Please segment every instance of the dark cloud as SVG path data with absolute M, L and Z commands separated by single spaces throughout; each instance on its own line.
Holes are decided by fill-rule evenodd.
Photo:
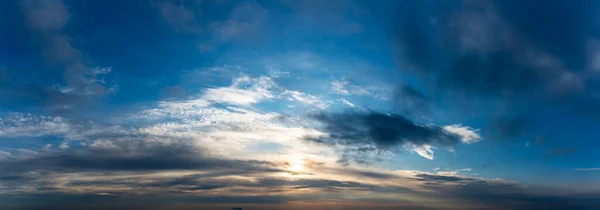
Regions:
M 433 7 L 427 3 L 413 3 L 411 9 L 418 12 L 407 12 L 392 22 L 393 32 L 392 40 L 396 45 L 397 57 L 405 73 L 415 73 L 421 78 L 425 93 L 433 93 L 429 104 L 436 104 L 447 109 L 477 116 L 489 116 L 491 132 L 487 133 L 502 139 L 513 139 L 527 133 L 528 119 L 536 112 L 553 107 L 569 107 L 571 112 L 594 116 L 597 112 L 591 107 L 597 107 L 599 100 L 592 93 L 599 90 L 585 69 L 590 69 L 586 48 L 591 40 L 598 35 L 595 23 L 598 16 L 595 9 L 599 5 L 597 1 L 581 1 L 571 4 L 560 1 L 553 0 L 542 3 L 535 1 L 510 1 L 464 1 L 441 7 Z M 504 115 L 515 119 L 507 119 Z
M 431 125 L 419 124 L 403 116 L 395 114 L 387 114 L 371 111 L 369 112 L 354 112 L 332 113 L 322 113 L 311 116 L 316 120 L 322 123 L 324 132 L 325 131 L 329 134 L 327 137 L 313 140 L 316 142 L 327 144 L 352 145 L 373 145 L 380 149 L 388 149 L 392 147 L 409 143 L 417 145 L 422 145 L 426 144 L 444 146 L 452 146 L 460 141 L 459 136 L 445 131 L 443 128 Z
M 200 148 L 191 145 L 180 143 L 162 143 L 162 144 L 138 142 L 126 146 L 120 145 L 118 147 L 111 142 L 112 147 L 106 148 L 92 148 L 80 150 L 72 150 L 56 152 L 47 152 L 30 158 L 10 160 L 3 160 L 0 164 L 5 171 L 25 172 L 28 171 L 59 171 L 63 172 L 76 171 L 142 171 L 200 169 L 209 170 L 223 170 L 223 173 L 235 173 L 235 171 L 244 171 L 248 173 L 255 171 L 270 172 L 276 172 L 281 170 L 275 169 L 276 164 L 268 162 L 245 160 L 232 160 L 219 158 L 215 158 L 205 155 L 205 151 Z
M 554 209 L 559 210 L 576 209 L 580 210 L 587 209 L 594 209 L 600 207 L 600 203 L 593 199 L 598 199 L 597 195 L 590 197 L 586 196 L 566 194 L 556 195 L 532 192 L 520 185 L 508 183 L 477 180 L 464 183 L 460 185 L 428 185 L 427 188 L 437 190 L 441 196 L 461 202 L 468 202 L 474 205 L 495 206 L 501 209 Z
M 426 191 L 384 184 L 374 184 L 326 179 L 294 179 L 258 177 L 253 181 L 243 178 L 220 178 L 221 175 L 198 174 L 179 176 L 145 176 L 122 178 L 117 173 L 115 177 L 106 176 L 101 180 L 84 181 L 68 179 L 61 182 L 61 188 L 69 187 L 88 188 L 102 187 L 104 189 L 131 189 L 131 191 L 115 192 L 103 194 L 79 193 L 75 194 L 61 192 L 51 185 L 43 186 L 44 189 L 28 194 L 2 196 L 3 201 L 0 207 L 10 206 L 10 209 L 28 208 L 41 208 L 51 206 L 60 206 L 62 210 L 77 206 L 104 207 L 103 203 L 110 203 L 110 209 L 129 209 L 134 208 L 155 209 L 170 209 L 164 205 L 172 203 L 195 205 L 200 208 L 215 204 L 274 204 L 294 206 L 294 201 L 302 201 L 309 200 L 315 202 L 332 199 L 347 198 L 349 192 L 370 193 L 368 192 L 387 193 L 398 196 L 407 195 L 446 200 L 451 204 L 462 204 L 453 209 L 594 209 L 599 206 L 598 195 L 584 194 L 562 194 L 552 190 L 541 191 L 513 183 L 464 177 L 448 176 L 418 173 L 415 179 L 398 177 L 394 180 L 408 182 L 416 180 Z M 237 188 L 236 193 L 261 192 L 265 195 L 245 196 L 233 194 L 216 196 L 209 193 L 184 193 L 191 191 L 199 191 L 214 192 Z M 355 198 L 355 202 L 376 202 L 380 204 L 398 202 L 382 198 L 373 197 L 371 198 Z M 274 193 L 289 192 L 286 190 L 315 190 L 310 194 L 272 194 Z M 144 189 L 143 197 L 136 193 L 136 189 Z M 9 177 L 8 180 L 20 180 L 22 179 Z M 441 205 L 433 209 L 445 209 Z
M 387 114 L 370 111 L 368 112 L 322 113 L 313 115 L 312 118 L 318 121 L 322 124 L 322 128 L 328 135 L 314 138 L 315 137 L 307 137 L 306 139 L 313 142 L 334 146 L 344 146 L 343 160 L 348 158 L 361 157 L 358 154 L 380 150 L 389 150 L 399 146 L 410 144 L 419 146 L 422 145 L 431 145 L 445 147 L 449 147 L 460 142 L 460 136 L 446 131 L 441 127 L 433 125 L 419 124 L 403 116 L 395 114 Z M 365 161 L 363 160 L 353 158 L 357 161 Z
M 600 207 L 600 202 L 593 199 L 598 199 L 598 195 L 580 195 L 564 193 L 557 189 L 543 189 L 539 186 L 525 186 L 515 183 L 493 180 L 478 179 L 467 177 L 447 176 L 428 174 L 416 174 L 417 179 L 423 183 L 423 187 L 427 189 L 436 191 L 437 194 L 428 196 L 435 196 L 440 199 L 447 199 L 459 202 L 468 203 L 474 207 L 466 209 L 474 209 L 488 207 L 492 206 L 499 209 L 590 209 L 594 209 Z
M 110 85 L 110 81 L 105 80 L 104 75 L 111 73 L 112 68 L 95 68 L 91 66 L 89 61 L 85 58 L 84 54 L 73 46 L 69 35 L 64 31 L 68 26 L 73 15 L 69 12 L 70 7 L 61 0 L 36 1 L 28 0 L 20 0 L 19 4 L 22 11 L 23 21 L 26 25 L 31 33 L 30 41 L 40 48 L 39 51 L 43 52 L 48 65 L 41 67 L 48 71 L 61 71 L 55 73 L 63 75 L 62 79 L 51 83 L 51 87 L 39 85 L 34 88 L 39 90 L 23 89 L 21 84 L 17 85 L 13 85 L 12 90 L 2 90 L 2 95 L 6 95 L 6 92 L 25 92 L 25 94 L 32 95 L 38 99 L 42 100 L 44 105 L 49 104 L 53 111 L 59 110 L 58 114 L 62 114 L 64 110 L 72 109 L 77 105 L 84 103 L 90 102 L 92 98 L 105 95 L 116 90 L 115 87 Z M 1 89 L 12 89 L 6 86 Z
M 433 175 L 429 174 L 419 174 L 415 176 L 419 177 L 418 178 L 418 180 L 431 182 L 432 181 L 452 182 L 468 181 L 472 181 L 475 179 L 469 178 L 467 178 L 452 176 Z
M 405 85 L 401 85 L 395 92 L 395 102 L 399 107 L 404 114 L 411 116 L 415 114 L 421 114 L 430 115 L 429 104 L 430 99 L 426 95 L 419 91 L 409 86 Z

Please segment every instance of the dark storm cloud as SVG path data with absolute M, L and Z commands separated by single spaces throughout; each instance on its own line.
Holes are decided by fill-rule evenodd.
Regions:
M 404 13 L 393 22 L 394 32 L 392 38 L 401 68 L 417 74 L 427 88 L 424 91 L 432 96 L 430 103 L 446 104 L 455 102 L 453 110 L 468 113 L 479 110 L 478 115 L 490 115 L 490 128 L 494 128 L 493 135 L 508 139 L 517 137 L 527 132 L 528 116 L 542 108 L 559 106 L 570 107 L 572 112 L 594 115 L 599 113 L 590 107 L 596 107 L 600 102 L 599 98 L 590 93 L 600 90 L 591 78 L 589 71 L 590 66 L 589 43 L 599 35 L 596 25 L 598 1 L 585 0 L 569 3 L 560 0 L 540 1 L 463 1 L 455 5 L 433 8 L 427 3 L 416 4 L 413 9 L 420 12 Z M 461 107 L 474 107 L 479 108 L 462 110 Z M 505 119 L 507 115 L 516 120 Z
M 379 149 L 389 149 L 392 147 L 407 144 L 422 145 L 426 144 L 442 146 L 452 146 L 460 141 L 459 136 L 448 132 L 439 126 L 419 124 L 403 116 L 394 114 L 387 114 L 371 111 L 369 112 L 322 113 L 311 116 L 323 125 L 323 130 L 327 132 L 328 136 L 321 138 L 311 140 L 315 142 L 332 145 L 373 145 Z
M 395 114 L 386 114 L 373 111 L 363 112 L 353 112 L 352 111 L 337 113 L 321 113 L 313 115 L 311 117 L 321 123 L 322 129 L 328 135 L 317 137 L 306 137 L 305 139 L 312 142 L 333 146 L 343 146 L 340 163 L 346 164 L 352 161 L 363 164 L 367 164 L 371 160 L 364 154 L 378 154 L 383 150 L 390 150 L 407 144 L 419 146 L 424 145 L 429 145 L 445 147 L 449 147 L 460 142 L 460 137 L 445 130 L 441 127 L 433 125 L 419 124 L 401 115 Z

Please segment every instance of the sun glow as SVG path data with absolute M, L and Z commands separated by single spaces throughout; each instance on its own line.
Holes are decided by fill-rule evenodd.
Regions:
M 292 156 L 292 157 L 288 159 L 289 169 L 290 170 L 294 172 L 301 172 L 305 170 L 305 161 L 303 157 L 297 156 Z

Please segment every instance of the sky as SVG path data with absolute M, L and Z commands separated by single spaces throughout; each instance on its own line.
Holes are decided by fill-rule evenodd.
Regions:
M 477 1 L 465 0 L 430 1 L 388 0 L 242 0 L 17 0 L 0 2 L 0 152 L 0 209 L 230 209 L 235 206 L 250 210 L 287 209 L 600 209 L 600 81 L 600 1 L 525 0 Z

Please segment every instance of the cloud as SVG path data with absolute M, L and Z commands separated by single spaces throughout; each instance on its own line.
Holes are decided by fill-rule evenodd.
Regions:
M 153 143 L 149 141 L 138 140 L 133 142 L 116 142 L 120 146 L 114 147 L 104 147 L 94 146 L 87 150 L 81 151 L 70 151 L 42 154 L 29 158 L 21 159 L 14 161 L 6 161 L 2 163 L 5 169 L 12 171 L 21 171 L 40 170 L 59 171 L 63 172 L 70 171 L 109 171 L 113 170 L 118 171 L 137 171 L 166 170 L 199 169 L 238 169 L 249 170 L 254 164 L 258 168 L 264 165 L 267 169 L 272 163 L 256 161 L 241 161 L 213 158 L 203 155 L 202 149 L 182 143 Z M 112 144 L 116 144 L 113 140 Z
M 478 142 L 482 140 L 482 138 L 478 132 L 480 131 L 467 126 L 464 126 L 460 124 L 454 124 L 456 125 L 443 126 L 443 129 L 451 133 L 453 133 L 460 136 L 461 138 L 461 142 L 465 144 L 469 144 Z
M 321 128 L 327 135 L 315 137 L 307 137 L 307 140 L 332 146 L 371 147 L 378 150 L 389 150 L 399 146 L 407 145 L 417 153 L 429 159 L 433 159 L 433 146 L 450 147 L 458 143 L 465 142 L 471 143 L 471 137 L 465 134 L 477 134 L 473 131 L 465 128 L 456 129 L 449 131 L 442 127 L 434 125 L 418 124 L 403 116 L 395 114 L 388 114 L 371 111 L 366 112 L 321 113 L 311 116 L 322 124 Z
M 340 99 L 341 102 L 349 106 L 350 107 L 355 107 L 355 104 L 352 103 L 345 99 Z
M 33 31 L 38 32 L 46 45 L 45 54 L 52 62 L 66 62 L 71 61 L 71 59 L 80 57 L 81 53 L 70 45 L 68 37 L 62 34 L 62 30 L 68 23 L 71 17 L 71 15 L 66 5 L 60 0 L 55 0 L 45 1 L 40 3 L 33 0 L 21 0 L 20 4 L 24 12 L 27 24 Z
M 116 91 L 116 86 L 107 84 L 101 77 L 111 71 L 110 67 L 102 68 L 94 67 L 90 67 L 89 62 L 84 59 L 83 53 L 73 47 L 70 42 L 70 37 L 62 30 L 68 25 L 69 21 L 72 16 L 63 1 L 59 0 L 52 0 L 40 2 L 29 0 L 21 0 L 20 5 L 25 17 L 29 29 L 33 32 L 32 41 L 42 43 L 44 53 L 46 58 L 50 63 L 60 65 L 63 69 L 65 77 L 64 84 L 57 84 L 58 93 L 50 87 L 36 88 L 43 89 L 42 93 L 49 98 L 43 99 L 45 103 L 53 104 L 49 108 L 56 110 L 67 110 L 73 108 L 73 105 L 90 101 L 92 97 L 105 95 L 105 94 Z M 17 87 L 17 92 L 27 91 Z
M 243 2 L 235 5 L 231 10 L 227 19 L 215 21 L 211 22 L 209 26 L 212 33 L 210 38 L 199 45 L 204 49 L 209 49 L 222 43 L 253 44 L 259 43 L 264 40 L 264 36 L 268 28 L 266 25 L 269 15 L 268 11 L 259 4 L 255 2 Z
M 23 113 L 11 113 L 0 119 L 0 136 L 3 137 L 13 138 L 18 137 L 35 137 L 53 135 L 65 135 L 72 130 L 71 124 L 65 119 L 61 117 L 43 116 L 39 116 Z
M 293 101 L 297 101 L 307 105 L 315 106 L 319 109 L 324 109 L 328 108 L 331 103 L 331 102 L 323 100 L 315 96 L 305 93 L 297 91 L 290 90 L 286 90 L 283 94 L 288 96 L 288 100 Z
M 600 171 L 600 168 L 576 168 L 573 170 L 582 171 Z
M 11 193 L 19 189 L 19 194 L 2 194 L 5 201 L 1 205 L 25 204 L 40 208 L 59 201 L 61 208 L 79 204 L 77 197 L 83 196 L 110 201 L 112 208 L 127 208 L 138 207 L 142 202 L 136 202 L 133 206 L 118 198 L 127 197 L 128 201 L 154 197 L 161 202 L 170 201 L 194 201 L 188 204 L 204 207 L 214 204 L 223 204 L 234 203 L 246 206 L 250 204 L 275 204 L 282 206 L 297 207 L 298 202 L 306 202 L 317 203 L 333 199 L 343 199 L 349 202 L 382 202 L 391 204 L 390 208 L 402 206 L 403 198 L 409 198 L 410 203 L 418 200 L 420 205 L 435 209 L 472 209 L 529 209 L 540 206 L 551 208 L 551 206 L 563 206 L 568 209 L 576 209 L 596 205 L 588 201 L 598 197 L 593 195 L 582 196 L 564 195 L 552 193 L 542 193 L 519 184 L 506 181 L 447 175 L 439 175 L 416 171 L 406 171 L 384 172 L 361 170 L 356 171 L 347 168 L 337 171 L 335 177 L 324 178 L 326 173 L 318 177 L 296 178 L 273 176 L 278 173 L 265 166 L 238 169 L 234 168 L 224 168 L 224 172 L 218 165 L 216 170 L 206 168 L 189 171 L 163 171 L 109 172 L 77 171 L 76 173 L 56 172 L 9 174 L 0 176 L 0 187 L 7 186 Z M 33 202 L 33 199 L 40 199 L 39 195 L 44 195 L 44 202 Z M 357 181 L 349 180 L 353 175 Z M 377 206 L 369 209 L 382 209 Z M 92 203 L 96 208 L 100 204 Z M 442 204 L 432 201 L 442 201 Z M 495 208 L 489 208 L 492 203 Z
M 196 21 L 196 15 L 194 10 L 190 10 L 185 4 L 184 6 L 184 1 L 178 1 L 178 4 L 175 4 L 175 2 L 166 0 L 156 4 L 156 7 L 160 10 L 160 15 L 164 18 L 168 25 L 178 32 L 187 33 L 199 33 L 202 31 Z
M 595 55 L 593 48 L 596 44 L 588 38 L 595 35 L 593 23 L 588 18 L 594 19 L 598 16 L 593 9 L 597 6 L 597 2 L 587 1 L 569 5 L 554 0 L 541 5 L 532 2 L 524 3 L 513 1 L 489 1 L 483 2 L 465 1 L 445 7 L 430 7 L 425 4 L 414 4 L 405 6 L 401 16 L 391 23 L 394 33 L 390 36 L 397 50 L 395 56 L 403 75 L 415 75 L 419 80 L 419 91 L 408 95 L 427 96 L 409 100 L 415 107 L 432 106 L 462 117 L 471 115 L 484 116 L 489 119 L 486 133 L 500 140 L 512 140 L 527 135 L 534 135 L 531 124 L 539 122 L 534 119 L 543 110 L 557 108 L 573 114 L 579 114 L 586 117 L 593 117 L 598 114 L 592 107 L 597 106 L 598 98 L 594 93 L 598 91 L 593 78 L 585 69 L 593 71 Z M 532 15 L 527 8 L 536 8 L 540 10 L 540 14 Z M 577 13 L 566 12 L 565 8 L 574 11 L 582 11 Z M 547 22 L 558 23 L 550 26 Z M 420 110 L 408 109 L 413 112 Z
M 437 176 L 438 175 L 449 176 L 466 176 L 465 173 L 468 173 L 472 171 L 472 169 L 470 168 L 465 168 L 463 169 L 456 170 L 450 171 L 436 171 Z
M 67 142 L 65 142 L 61 143 L 58 147 L 60 149 L 65 149 L 69 148 L 69 146 Z
M 272 92 L 272 88 L 277 88 L 277 84 L 269 77 L 263 76 L 257 78 L 253 78 L 246 76 L 241 76 L 233 80 L 231 86 L 227 87 L 211 88 L 205 89 L 202 97 L 208 101 L 219 103 L 228 103 L 236 105 L 249 105 L 257 103 L 265 99 L 271 99 L 277 97 Z
M 411 87 L 406 85 L 401 85 L 395 92 L 395 96 L 394 101 L 395 105 L 399 106 L 403 112 L 408 115 L 420 114 L 421 115 L 429 115 L 430 109 L 430 99 L 422 93 Z
M 331 82 L 331 87 L 334 92 L 334 93 L 344 95 L 372 95 L 374 94 L 370 91 L 364 88 L 358 86 L 351 83 L 347 80 L 343 78 L 340 80 L 335 80 Z
M 421 145 L 417 145 L 411 144 L 410 147 L 412 150 L 413 151 L 421 156 L 430 160 L 433 160 L 434 158 L 434 154 L 433 149 L 435 149 L 436 148 L 432 146 L 427 144 Z

